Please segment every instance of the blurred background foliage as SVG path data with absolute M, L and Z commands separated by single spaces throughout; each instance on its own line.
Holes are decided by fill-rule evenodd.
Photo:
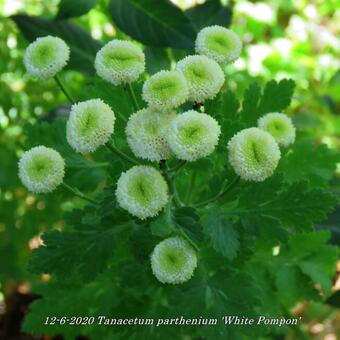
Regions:
M 0 299 L 1 303 L 0 314 L 4 309 L 4 296 L 15 287 L 22 293 L 28 292 L 38 279 L 27 272 L 26 267 L 30 252 L 40 244 L 39 234 L 44 230 L 62 227 L 62 216 L 80 202 L 60 190 L 45 196 L 35 196 L 27 192 L 19 182 L 17 175 L 17 161 L 26 146 L 33 142 L 38 134 L 40 140 L 46 136 L 58 144 L 60 131 L 43 124 L 37 127 L 36 122 L 48 122 L 67 114 L 68 104 L 53 79 L 43 82 L 26 77 L 22 60 L 24 51 L 28 43 L 9 16 L 21 13 L 52 19 L 57 13 L 59 0 L 0 0 L 0 191 Z M 262 84 L 271 79 L 293 78 L 297 84 L 294 99 L 289 109 L 297 126 L 303 133 L 312 135 L 316 142 L 325 143 L 331 148 L 340 150 L 340 121 L 339 110 L 340 88 L 340 40 L 340 10 L 338 0 L 283 0 L 251 1 L 237 0 L 222 2 L 232 8 L 231 28 L 241 36 L 245 45 L 241 58 L 226 68 L 227 86 L 241 95 L 251 80 L 257 80 Z M 90 12 L 72 20 L 90 32 L 93 38 L 105 42 L 122 34 L 113 23 L 108 11 L 108 0 L 100 0 Z M 328 334 L 330 340 L 334 330 L 328 326 L 337 319 L 334 310 L 314 304 L 307 311 L 307 321 L 312 320 L 310 332 L 320 339 L 322 334 Z M 87 79 L 83 74 L 70 70 L 62 74 L 63 79 L 72 93 L 85 98 L 84 87 Z M 159 49 L 159 55 L 152 54 L 146 49 L 147 57 L 158 59 L 151 73 L 172 63 L 183 54 L 180 50 Z M 78 170 L 69 180 L 81 188 L 84 161 L 75 157 L 68 162 Z M 102 170 L 107 164 L 99 159 L 94 167 L 88 161 L 83 172 L 91 171 L 93 183 L 104 174 Z M 171 0 L 184 10 L 205 2 L 196 0 Z M 339 180 L 335 176 L 332 189 L 339 194 Z M 328 223 L 338 224 L 338 213 Z M 48 280 L 48 276 L 42 276 L 42 280 Z

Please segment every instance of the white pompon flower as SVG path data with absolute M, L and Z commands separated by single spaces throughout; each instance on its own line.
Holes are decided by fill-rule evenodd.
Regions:
M 132 115 L 130 117 L 125 130 L 128 143 L 135 156 L 152 161 L 158 161 L 167 159 L 173 154 L 165 138 L 169 127 L 172 121 L 176 117 L 176 113 L 163 113 L 147 108 L 138 111 Z
M 151 265 L 152 271 L 156 278 L 162 283 L 175 284 L 181 284 L 187 281 L 192 277 L 197 265 L 197 256 L 195 251 L 191 245 L 185 240 L 179 237 L 172 237 L 164 240 L 156 245 L 151 256 Z
M 205 56 L 195 55 L 191 56 L 188 56 L 178 62 L 176 69 L 184 74 L 185 78 L 186 78 L 189 91 L 189 100 L 200 103 L 207 99 L 211 99 L 215 97 L 223 85 L 225 79 L 223 71 L 217 62 Z
M 197 112 L 198 111 L 190 110 L 177 116 L 172 122 L 167 135 L 167 140 L 171 149 L 178 158 L 187 161 L 194 161 L 200 158 L 207 156 L 213 152 L 218 142 L 221 131 L 219 124 L 214 118 L 206 114 Z
M 253 181 L 260 182 L 271 176 L 274 172 L 277 166 L 281 156 L 279 146 L 273 137 L 267 132 L 254 127 L 253 128 L 243 129 L 232 137 L 228 144 L 229 157 L 229 161 L 237 175 L 242 179 L 249 181 Z
M 66 133 L 68 142 L 75 151 L 82 153 L 92 152 L 96 150 L 98 147 L 107 143 L 114 130 L 115 116 L 109 105 L 105 103 L 100 99 L 92 99 L 87 101 L 77 103 L 72 106 L 69 118 L 67 122 L 67 129 Z
M 279 145 L 286 147 L 289 145 L 294 143 L 296 134 L 296 131 L 291 118 L 284 114 L 280 113 L 269 113 L 262 117 L 258 119 L 258 127 L 263 130 L 271 134 L 275 139 Z
M 105 80 L 115 85 L 130 83 L 136 81 L 145 69 L 145 56 L 142 50 L 132 42 L 128 41 L 115 39 L 108 43 L 98 51 L 95 60 L 95 68 L 98 75 Z
M 214 25 L 214 26 L 205 27 L 198 33 L 195 44 L 196 53 L 200 54 L 205 55 L 210 58 L 221 64 L 230 63 L 236 60 L 239 56 L 241 52 L 242 47 L 242 43 L 239 37 L 231 30 L 221 26 Z
M 58 152 L 53 149 L 42 146 L 37 146 L 25 152 L 22 156 L 18 163 L 19 171 L 19 177 L 26 188 L 33 193 L 45 193 L 53 191 L 58 186 L 62 183 L 64 175 L 64 169 L 65 165 L 64 160 Z
M 145 81 L 143 88 L 143 98 L 149 105 L 149 106 L 159 110 L 167 110 L 178 107 L 186 101 L 188 96 L 188 89 L 187 85 L 186 80 L 182 73 L 175 71 L 164 71 L 164 70 L 155 74 Z
M 143 220 L 149 217 L 154 217 L 161 211 L 168 201 L 168 187 L 166 182 L 160 172 L 154 168 L 149 166 L 135 166 L 127 171 L 122 173 L 117 183 L 116 196 L 119 205 L 133 215 Z
M 55 76 L 67 63 L 69 59 L 70 52 L 68 45 L 61 39 L 57 37 L 49 36 L 38 38 L 33 42 L 29 45 L 25 51 L 24 58 L 24 62 L 28 75 L 33 76 L 40 79 L 47 79 Z

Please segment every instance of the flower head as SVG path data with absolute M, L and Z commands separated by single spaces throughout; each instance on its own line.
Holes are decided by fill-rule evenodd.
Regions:
M 240 131 L 232 137 L 228 144 L 229 157 L 229 161 L 237 174 L 244 180 L 260 182 L 271 176 L 274 172 L 278 164 L 280 157 L 280 150 L 278 145 L 274 138 L 268 133 L 257 128 L 249 128 Z
M 224 82 L 224 74 L 219 64 L 205 56 L 195 55 L 193 56 L 188 56 L 178 62 L 176 69 L 184 74 L 185 78 L 186 78 L 189 91 L 189 100 L 197 102 L 202 102 L 207 99 L 213 99 L 220 90 Z
M 19 161 L 18 168 L 19 166 L 19 176 L 22 182 L 28 190 L 34 193 L 45 193 L 53 191 L 56 187 L 62 183 L 64 175 L 64 166 L 65 168 L 64 160 L 58 152 L 53 149 L 42 146 L 37 146 L 25 152 Z
M 78 152 L 82 153 L 93 152 L 101 145 L 106 144 L 114 130 L 115 116 L 111 108 L 100 99 L 93 99 L 75 104 L 72 106 L 69 118 L 67 122 L 67 139 L 72 148 Z
M 118 202 L 120 206 L 131 214 L 143 220 L 149 217 L 156 216 L 168 201 L 168 188 L 167 184 L 159 171 L 152 167 L 148 166 L 135 166 L 123 173 L 122 173 L 117 183 L 116 196 Z
M 197 265 L 197 258 L 195 250 L 192 247 L 187 241 L 179 237 L 172 237 L 164 240 L 156 245 L 151 256 L 151 265 L 153 273 L 160 282 L 172 284 L 180 284 L 189 280 L 192 276 Z
M 190 161 L 194 161 L 200 158 L 207 156 L 213 152 L 218 141 L 221 130 L 219 125 L 216 120 L 209 115 L 192 110 L 190 110 L 176 117 L 172 122 L 168 131 L 167 138 L 170 147 L 176 156 L 180 159 Z
M 143 98 L 149 105 L 151 107 L 161 110 L 168 110 L 172 108 L 176 108 L 182 104 L 187 100 L 188 92 L 187 84 L 184 76 L 180 72 L 174 71 L 164 71 L 164 70 L 155 74 L 145 81 L 143 88 Z
M 24 59 L 24 63 L 28 74 L 32 76 L 36 77 L 40 79 L 45 79 L 50 78 L 56 75 L 67 63 L 69 59 L 70 53 L 69 47 L 67 45 L 63 40 L 57 37 L 49 36 L 38 38 L 28 46 L 25 52 Z
M 129 120 L 126 127 L 126 134 L 128 143 L 135 156 L 152 161 L 158 161 L 168 159 L 172 154 L 165 137 L 170 124 L 177 114 L 173 113 L 160 113 L 149 108 L 140 110 L 130 116 Z
M 223 27 L 215 25 L 204 28 L 198 33 L 195 44 L 196 52 L 199 54 L 205 55 L 210 58 L 221 64 L 228 63 L 235 61 L 239 56 L 241 52 L 242 47 L 242 43 L 238 36 L 231 30 Z
M 143 51 L 137 46 L 129 41 L 115 39 L 108 43 L 98 51 L 95 60 L 95 68 L 98 75 L 105 80 L 115 85 L 130 83 L 137 80 L 140 75 L 144 72 L 145 66 L 145 57 Z
M 269 113 L 262 117 L 258 119 L 258 127 L 263 130 L 268 132 L 274 137 L 278 144 L 286 147 L 287 146 L 294 143 L 295 139 L 296 131 L 291 119 L 287 115 L 280 113 Z

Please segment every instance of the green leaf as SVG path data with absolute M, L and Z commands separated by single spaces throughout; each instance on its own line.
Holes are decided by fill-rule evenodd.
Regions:
M 120 29 L 127 34 L 146 45 L 161 47 L 188 48 L 191 49 L 194 47 L 194 41 L 197 33 L 194 27 L 186 15 L 178 8 L 167 0 L 160 1 L 148 0 L 111 0 L 109 6 L 109 12 L 115 22 Z
M 91 9 L 96 6 L 99 1 L 100 0 L 61 0 L 59 4 L 59 9 L 56 18 L 57 20 L 70 18 L 73 17 L 77 17 L 87 13 Z
M 293 94 L 295 87 L 295 82 L 290 79 L 284 79 L 279 82 L 273 80 L 267 83 L 260 101 L 258 109 L 261 114 L 272 112 L 281 112 L 290 105 Z
M 244 99 L 242 104 L 242 108 L 241 117 L 243 122 L 245 122 L 246 126 L 244 127 L 248 127 L 256 125 L 257 120 L 259 116 L 258 111 L 258 104 L 260 99 L 261 93 L 261 89 L 257 82 L 252 82 L 246 90 L 244 95 Z
M 128 225 L 122 225 L 103 229 L 83 227 L 81 230 L 73 231 L 50 231 L 45 233 L 42 237 L 44 245 L 36 249 L 33 253 L 29 265 L 29 270 L 33 273 L 39 274 L 42 273 L 48 273 L 55 274 L 59 277 L 66 278 L 70 275 L 79 275 L 84 279 L 88 280 L 93 278 L 107 267 L 109 259 L 113 256 L 115 245 L 116 235 L 126 228 Z
M 288 79 L 284 79 L 279 82 L 273 80 L 267 83 L 261 97 L 261 90 L 259 86 L 256 82 L 251 83 L 251 84 L 246 91 L 244 97 L 243 106 L 241 114 L 242 120 L 244 127 L 256 126 L 258 118 L 262 116 L 263 114 L 273 112 L 281 112 L 289 106 L 294 91 L 295 85 L 294 81 Z
M 319 145 L 315 145 L 310 137 L 304 138 L 298 136 L 297 140 L 280 162 L 278 170 L 282 175 L 287 183 L 295 183 L 304 180 L 309 180 L 309 185 L 312 187 L 325 187 L 330 179 L 331 179 L 336 169 L 337 163 L 340 162 L 340 155 L 337 151 L 330 149 L 324 144 Z
M 33 42 L 36 38 L 48 35 L 57 36 L 64 40 L 70 48 L 71 52 L 70 60 L 68 64 L 68 67 L 75 70 L 87 73 L 94 73 L 94 66 L 93 66 L 96 53 L 101 48 L 101 43 L 93 39 L 88 32 L 71 22 L 67 21 L 51 21 L 38 17 L 23 15 L 16 15 L 11 17 L 17 25 L 20 30 L 27 40 Z
M 176 227 L 173 217 L 170 204 L 168 204 L 162 212 L 155 220 L 150 223 L 150 229 L 152 234 L 156 236 L 162 237 L 166 237 L 170 235 L 175 229 Z
M 146 47 L 144 51 L 146 60 L 146 70 L 149 74 L 153 74 L 162 70 L 169 70 L 171 66 L 171 61 L 167 53 L 166 49 L 162 48 L 152 47 Z
M 197 29 L 199 30 L 205 27 L 214 25 L 218 25 L 222 26 L 229 27 L 231 20 L 231 15 L 232 15 L 230 7 L 222 5 L 220 0 L 207 0 L 204 4 L 200 5 L 196 5 L 196 6 L 190 9 L 185 12 L 189 17 Z
M 336 268 L 336 264 L 339 252 L 336 247 L 324 244 L 330 239 L 330 233 L 326 231 L 320 231 L 318 232 L 298 234 L 293 236 L 292 237 L 287 244 L 287 248 L 284 248 L 279 258 L 283 257 L 283 261 L 291 261 L 306 275 L 315 283 L 318 283 L 327 296 L 331 293 L 332 282 Z
M 247 220 L 251 223 L 256 225 L 267 224 L 271 224 L 275 225 L 275 221 L 285 227 L 297 229 L 309 229 L 314 223 L 322 221 L 334 208 L 337 202 L 336 198 L 326 191 L 319 189 L 310 189 L 305 182 L 299 183 L 289 186 L 283 183 L 281 178 L 277 177 L 273 177 L 263 182 L 246 185 L 241 192 L 238 206 L 236 210 L 242 221 Z
M 281 303 L 288 308 L 293 306 L 302 299 L 319 301 L 320 299 L 319 295 L 313 286 L 313 283 L 308 280 L 308 279 L 297 267 L 285 264 L 277 266 L 275 273 L 275 283 L 278 290 L 277 297 Z
M 234 259 L 236 257 L 239 247 L 238 232 L 235 224 L 228 219 L 227 213 L 217 206 L 213 206 L 203 218 L 202 221 L 203 229 L 205 233 L 210 239 L 215 250 L 230 260 Z

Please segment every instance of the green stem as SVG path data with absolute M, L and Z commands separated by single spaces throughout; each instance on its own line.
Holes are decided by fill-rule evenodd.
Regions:
M 159 165 L 164 177 L 168 185 L 169 189 L 170 196 L 173 200 L 175 206 L 178 207 L 182 206 L 182 204 L 179 199 L 177 195 L 176 189 L 172 180 L 166 168 L 166 162 L 165 160 L 161 160 Z
M 71 103 L 74 104 L 74 100 L 73 100 L 71 95 L 70 94 L 66 89 L 63 84 L 59 76 L 56 74 L 54 77 L 54 78 L 56 81 L 58 85 L 64 94 Z
M 136 97 L 134 90 L 131 84 L 129 82 L 128 86 L 128 90 L 133 102 L 134 108 L 137 112 L 139 109 L 139 107 Z
M 200 207 L 217 200 L 223 196 L 228 192 L 234 188 L 239 181 L 240 179 L 241 178 L 237 176 L 231 181 L 227 187 L 215 196 L 211 198 L 196 204 L 195 203 L 195 207 Z
M 176 172 L 181 168 L 187 164 L 187 162 L 183 160 L 179 162 L 178 161 L 178 165 L 177 163 L 173 168 L 168 169 L 169 172 Z
M 187 205 L 191 202 L 191 199 L 194 186 L 196 178 L 197 172 L 195 171 L 192 175 L 190 179 L 189 185 L 186 193 L 185 200 L 184 200 Z
M 106 146 L 110 151 L 116 154 L 123 159 L 130 163 L 134 165 L 139 165 L 139 162 L 130 157 L 123 152 L 119 150 L 116 146 L 110 143 L 107 143 Z
M 69 191 L 76 196 L 93 204 L 97 205 L 100 203 L 88 197 L 81 192 L 77 189 L 73 188 L 67 184 L 63 182 L 62 184 L 64 188 L 65 188 Z

